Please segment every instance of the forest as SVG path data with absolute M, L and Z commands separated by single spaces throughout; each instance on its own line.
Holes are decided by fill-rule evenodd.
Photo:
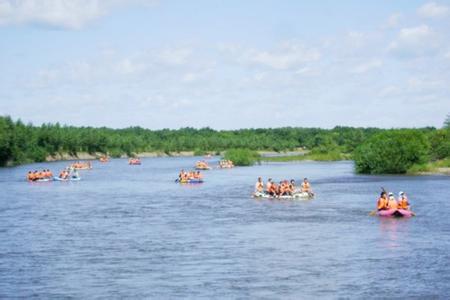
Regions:
M 288 127 L 281 128 L 226 130 L 214 130 L 210 128 L 191 128 L 152 130 L 139 127 L 131 127 L 123 129 L 80 127 L 56 124 L 44 124 L 38 127 L 7 116 L 0 117 L 0 166 L 14 165 L 45 161 L 48 156 L 64 153 L 75 155 L 80 152 L 101 153 L 114 157 L 118 157 L 124 154 L 130 156 L 145 152 L 164 152 L 168 154 L 183 151 L 193 151 L 198 154 L 209 152 L 218 152 L 234 149 L 263 150 L 270 151 L 290 151 L 302 148 L 309 150 L 315 155 L 339 153 L 355 159 L 356 171 L 363 173 L 404 173 L 413 165 L 450 157 L 450 123 L 448 117 L 441 129 L 430 127 L 411 129 L 394 129 L 360 128 L 338 126 L 331 129 Z M 404 157 L 406 162 L 400 161 L 401 166 L 383 167 L 397 155 Z

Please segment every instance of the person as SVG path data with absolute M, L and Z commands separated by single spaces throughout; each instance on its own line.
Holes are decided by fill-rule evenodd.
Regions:
M 408 200 L 408 199 L 405 193 L 401 191 L 400 193 L 399 191 L 398 207 L 399 209 L 410 210 L 410 206 Z
M 392 209 L 397 210 L 398 208 L 398 204 L 395 198 L 393 193 L 391 192 L 389 192 L 389 196 L 387 205 L 388 209 Z
M 288 186 L 289 194 L 292 195 L 295 193 L 295 180 L 293 179 L 291 179 L 289 184 Z
M 79 178 L 79 174 L 77 170 L 76 169 L 72 172 L 72 176 L 70 177 L 75 178 Z
M 302 186 L 302 192 L 309 192 L 310 190 L 310 183 L 309 183 L 307 178 L 304 178 L 303 182 L 301 186 Z
M 270 194 L 272 182 L 272 180 L 273 179 L 269 178 L 266 184 L 266 193 L 269 194 Z
M 255 185 L 255 193 L 263 193 L 264 189 L 264 184 L 261 177 L 258 177 L 258 179 Z
M 384 190 L 382 193 L 381 191 L 380 197 L 377 201 L 377 210 L 379 211 L 383 210 L 387 210 L 388 208 L 388 203 L 387 194 Z
M 27 180 L 29 181 L 33 181 L 34 179 L 34 175 L 30 170 L 27 175 Z
M 285 179 L 284 181 L 280 181 L 279 188 L 279 194 L 278 192 L 279 196 L 289 195 L 288 194 L 289 190 L 288 185 L 288 183 Z
M 268 190 L 269 195 L 274 197 L 277 196 L 278 192 L 278 187 L 276 183 L 274 182 L 273 181 L 270 185 L 270 187 L 269 192 Z
M 301 186 L 301 191 L 304 192 L 308 193 L 311 196 L 315 195 L 314 194 L 311 188 L 311 186 L 307 178 L 304 178 L 303 182 Z

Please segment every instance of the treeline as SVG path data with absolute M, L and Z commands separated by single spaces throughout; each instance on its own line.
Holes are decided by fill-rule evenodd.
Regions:
M 331 129 L 289 127 L 270 129 L 215 130 L 209 128 L 196 129 L 192 128 L 152 130 L 135 127 L 119 129 L 84 127 L 76 127 L 57 124 L 44 124 L 40 126 L 25 124 L 21 120 L 15 121 L 8 116 L 0 118 L 0 166 L 44 161 L 46 157 L 64 153 L 75 155 L 80 152 L 97 153 L 104 153 L 114 157 L 124 154 L 131 155 L 135 153 L 158 151 L 169 153 L 182 151 L 213 152 L 237 149 L 280 151 L 293 150 L 304 147 L 317 153 L 347 153 L 352 154 L 374 138 L 384 140 L 379 136 L 392 131 L 398 132 L 402 130 L 387 130 L 372 128 L 335 127 Z M 432 127 L 405 130 L 424 137 L 425 143 L 425 159 L 439 159 L 450 155 L 450 137 L 448 129 L 436 129 Z M 371 168 L 360 168 L 360 172 L 371 173 Z M 366 148 L 355 153 L 365 153 L 370 147 Z
M 351 152 L 363 141 L 381 129 L 371 128 L 361 128 L 339 127 L 329 130 L 314 128 L 293 128 L 222 130 L 218 131 L 208 128 L 196 129 L 192 128 L 153 130 L 134 127 L 119 129 L 84 127 L 76 127 L 57 124 L 44 124 L 40 126 L 35 126 L 18 121 L 14 121 L 9 117 L 0 117 L 0 165 L 44 161 L 47 156 L 62 153 L 68 153 L 72 155 L 82 152 L 94 153 L 99 152 L 116 157 L 120 155 L 156 151 L 166 152 L 195 151 L 199 152 L 208 151 L 213 152 L 241 148 L 253 150 L 266 150 L 277 151 L 292 150 L 302 147 L 324 151 L 338 148 L 344 152 Z

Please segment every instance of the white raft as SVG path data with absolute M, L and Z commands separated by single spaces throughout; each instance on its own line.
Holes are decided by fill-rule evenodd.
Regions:
M 253 197 L 258 198 L 264 198 L 281 199 L 306 200 L 311 199 L 315 196 L 305 192 L 296 192 L 292 195 L 272 196 L 266 193 L 255 192 L 253 195 Z

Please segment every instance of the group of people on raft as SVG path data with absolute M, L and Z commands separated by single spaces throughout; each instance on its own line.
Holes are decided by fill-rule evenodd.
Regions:
M 406 195 L 403 191 L 399 192 L 399 196 L 398 200 L 396 200 L 393 193 L 391 192 L 387 193 L 386 191 L 382 191 L 378 200 L 377 201 L 377 210 L 378 212 L 386 210 L 400 210 L 398 209 L 406 210 L 410 211 L 410 205 L 408 199 Z
M 292 196 L 297 193 L 307 193 L 311 198 L 314 194 L 311 188 L 311 186 L 307 178 L 304 178 L 303 182 L 299 188 L 296 187 L 296 183 L 294 179 L 281 181 L 277 184 L 278 183 L 272 181 L 272 178 L 269 178 L 264 189 L 264 183 L 261 177 L 259 177 L 255 185 L 255 194 L 265 194 L 269 195 L 273 197 L 286 196 Z
M 178 177 L 178 182 L 188 182 L 192 180 L 200 181 L 203 180 L 203 175 L 199 172 L 201 171 L 186 171 L 183 169 L 182 169 L 179 174 Z
M 60 172 L 59 177 L 60 179 L 67 180 L 71 178 L 76 179 L 80 177 L 78 172 L 77 169 L 69 167 L 68 167 L 64 169 Z
M 219 161 L 219 167 L 222 168 L 233 168 L 234 166 L 233 162 L 230 160 L 223 160 Z
M 199 161 L 195 164 L 195 168 L 198 170 L 207 170 L 211 169 L 206 161 L 202 160 L 203 161 Z
M 79 162 L 76 162 L 70 165 L 70 168 L 75 169 L 92 169 L 92 165 L 90 161 L 86 162 L 82 162 L 78 161 Z
M 27 180 L 30 181 L 36 181 L 48 179 L 53 179 L 53 174 L 49 169 L 45 169 L 41 171 L 34 170 L 36 171 L 32 172 L 34 171 L 29 171 L 27 175 Z
M 138 158 L 130 158 L 128 162 L 130 165 L 139 165 L 141 164 L 141 160 Z
M 45 169 L 41 171 L 29 171 L 27 175 L 27 180 L 30 181 L 46 181 L 53 180 L 54 176 L 52 172 L 48 169 Z M 60 172 L 58 178 L 61 179 L 66 180 L 70 178 L 79 178 L 78 170 L 71 167 L 67 167 Z

